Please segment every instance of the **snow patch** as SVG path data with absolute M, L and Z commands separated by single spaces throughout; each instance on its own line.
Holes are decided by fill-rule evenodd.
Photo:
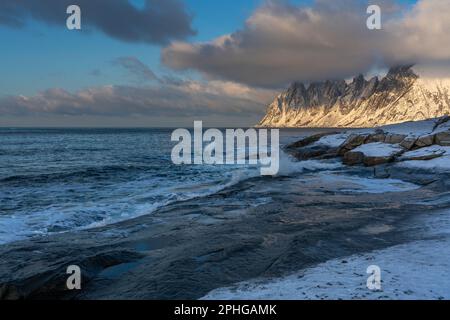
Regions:
M 351 151 L 356 152 L 362 152 L 365 156 L 372 157 L 389 157 L 397 154 L 404 150 L 401 146 L 393 144 L 389 144 L 378 142 L 374 142 L 376 143 L 370 143 L 362 145 Z
M 322 137 L 319 141 L 318 141 L 314 144 L 323 145 L 332 148 L 337 148 L 341 146 L 347 139 L 349 136 L 349 134 L 342 134 L 330 135 Z
M 399 162 L 397 166 L 405 168 L 411 168 L 427 170 L 434 171 L 446 171 L 450 170 L 450 155 L 446 155 L 441 157 L 430 160 L 415 160 Z
M 426 147 L 412 151 L 409 151 L 405 153 L 399 158 L 400 160 L 405 159 L 411 158 L 422 157 L 430 155 L 440 155 L 438 154 L 446 155 L 446 154 L 450 155 L 450 147 L 446 147 L 437 145 L 431 145 L 433 146 Z

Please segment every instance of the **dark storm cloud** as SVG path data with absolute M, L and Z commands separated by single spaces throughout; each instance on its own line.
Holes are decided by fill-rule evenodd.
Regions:
M 448 0 L 420 0 L 411 10 L 398 6 L 394 0 L 381 0 L 376 2 L 382 9 L 382 30 L 369 30 L 366 25 L 368 1 L 352 0 L 316 0 L 312 6 L 306 7 L 295 6 L 285 1 L 269 1 L 255 11 L 248 19 L 242 29 L 205 43 L 174 42 L 163 50 L 162 61 L 174 70 L 197 70 L 210 79 L 224 79 L 255 86 L 270 87 L 283 86 L 292 81 L 315 81 L 346 78 L 381 67 L 388 67 L 394 64 L 450 60 L 450 39 L 448 35 L 450 28 L 450 8 Z
M 144 8 L 140 9 L 135 7 L 126 0 L 4 0 L 0 0 L 0 24 L 12 27 L 19 27 L 25 25 L 28 17 L 65 28 L 65 21 L 68 16 L 65 11 L 69 5 L 76 4 L 81 7 L 82 17 L 82 27 L 96 28 L 113 38 L 128 42 L 140 42 L 162 44 L 174 39 L 182 39 L 195 33 L 191 26 L 192 17 L 188 14 L 184 5 L 180 0 L 146 0 Z

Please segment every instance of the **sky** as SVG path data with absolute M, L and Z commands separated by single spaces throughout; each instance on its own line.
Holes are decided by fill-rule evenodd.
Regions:
M 1 0 L 0 8 L 0 126 L 65 127 L 89 126 L 94 127 L 173 127 L 192 126 L 193 120 L 202 120 L 208 126 L 249 126 L 259 122 L 267 106 L 281 90 L 294 81 L 310 82 L 331 79 L 348 79 L 360 73 L 367 74 L 398 64 L 423 63 L 441 70 L 450 64 L 450 41 L 448 35 L 450 28 L 450 0 L 388 0 L 370 1 L 382 7 L 382 30 L 369 30 L 366 26 L 368 1 L 361 0 L 160 0 Z M 76 3 L 81 9 L 81 30 L 68 30 L 66 26 L 66 7 Z

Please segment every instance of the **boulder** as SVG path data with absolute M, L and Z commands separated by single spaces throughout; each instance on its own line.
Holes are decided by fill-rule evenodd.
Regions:
M 361 152 L 355 152 L 349 151 L 345 153 L 343 159 L 343 163 L 350 166 L 355 165 L 362 164 L 364 160 L 364 154 Z
M 440 132 L 435 135 L 435 143 L 441 146 L 450 146 L 450 131 L 442 131 L 444 132 Z
M 351 134 L 347 139 L 342 145 L 339 150 L 338 153 L 340 156 L 344 155 L 348 152 L 365 143 L 366 139 L 367 139 L 368 135 L 364 134 L 363 135 L 357 134 Z
M 331 154 L 335 156 L 336 156 L 336 149 L 333 150 L 327 146 L 314 144 L 315 145 L 308 146 L 301 148 L 299 148 L 293 151 L 289 151 L 293 156 L 299 160 L 306 160 L 313 159 Z
M 430 146 L 434 144 L 435 135 L 426 135 L 426 136 L 422 136 L 417 139 L 414 145 L 414 147 L 420 148 Z
M 387 134 L 384 142 L 386 143 L 393 144 L 399 144 L 408 136 L 400 134 L 395 134 L 389 133 L 391 134 Z
M 364 160 L 363 161 L 364 165 L 368 166 L 369 167 L 375 166 L 388 163 L 393 162 L 395 158 L 395 156 L 364 156 Z
M 386 139 L 386 134 L 384 133 L 377 133 L 369 135 L 365 142 L 366 143 L 380 142 L 384 142 Z
M 418 155 L 414 156 L 410 156 L 406 155 L 400 158 L 401 161 L 420 160 L 430 160 L 441 157 L 442 156 L 447 152 L 443 151 L 439 153 L 437 152 L 426 154 Z
M 437 129 L 440 126 L 445 123 L 449 122 L 450 120 L 450 116 L 446 115 L 445 116 L 438 118 L 433 129 L 433 131 Z
M 400 144 L 402 147 L 408 150 L 411 150 L 413 147 L 417 139 L 418 138 L 412 137 L 406 137 Z
M 360 152 L 364 155 L 363 162 L 366 166 L 375 166 L 388 163 L 394 161 L 395 158 L 404 152 L 404 149 L 398 145 L 382 143 L 383 142 L 375 142 L 362 145 L 353 150 L 353 152 Z
M 433 145 L 431 146 L 422 148 L 414 150 L 415 151 L 409 151 L 405 153 L 400 157 L 397 159 L 400 161 L 421 160 L 430 160 L 441 157 L 442 156 L 446 154 L 447 152 L 446 148 L 437 145 Z

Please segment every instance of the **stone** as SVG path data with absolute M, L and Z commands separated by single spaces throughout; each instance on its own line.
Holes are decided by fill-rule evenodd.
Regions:
M 408 150 L 411 150 L 415 143 L 417 139 L 418 138 L 412 137 L 406 137 L 400 144 L 402 147 Z
M 436 144 L 440 145 L 441 146 L 450 146 L 450 131 L 442 131 L 444 132 L 437 133 L 435 137 Z
M 420 155 L 414 156 L 405 156 L 401 157 L 400 161 L 421 160 L 430 160 L 441 157 L 442 156 L 447 152 L 444 151 L 440 151 L 442 152 L 434 152 L 427 154 Z
M 435 135 L 428 135 L 426 136 L 422 136 L 417 139 L 414 145 L 414 147 L 416 147 L 420 148 L 430 146 L 434 144 Z
M 365 165 L 369 167 L 375 166 L 388 163 L 393 162 L 395 158 L 394 156 L 371 156 L 373 157 L 368 156 L 364 156 L 363 162 L 364 164 Z
M 368 135 L 370 136 L 366 139 L 365 143 L 382 142 L 384 142 L 386 138 L 386 134 L 382 133 L 375 133 L 377 134 Z
M 445 116 L 438 118 L 434 127 L 433 131 L 437 129 L 440 126 L 445 123 L 449 122 L 450 120 L 450 116 L 446 115 Z
M 386 143 L 393 144 L 399 144 L 408 136 L 400 134 L 395 134 L 389 133 L 391 134 L 387 134 L 384 142 Z
M 332 151 L 329 147 L 321 145 L 311 145 L 313 146 L 308 146 L 301 148 L 299 148 L 295 150 L 290 152 L 293 156 L 299 160 L 307 160 L 312 159 L 323 156 L 330 153 L 334 154 L 336 157 L 336 153 L 330 152 Z
M 341 156 L 365 143 L 366 140 L 368 136 L 367 135 L 351 134 L 347 139 L 342 145 L 337 153 Z
M 361 152 L 354 152 L 350 151 L 345 153 L 343 159 L 343 163 L 350 166 L 355 165 L 362 164 L 364 160 L 364 154 Z

